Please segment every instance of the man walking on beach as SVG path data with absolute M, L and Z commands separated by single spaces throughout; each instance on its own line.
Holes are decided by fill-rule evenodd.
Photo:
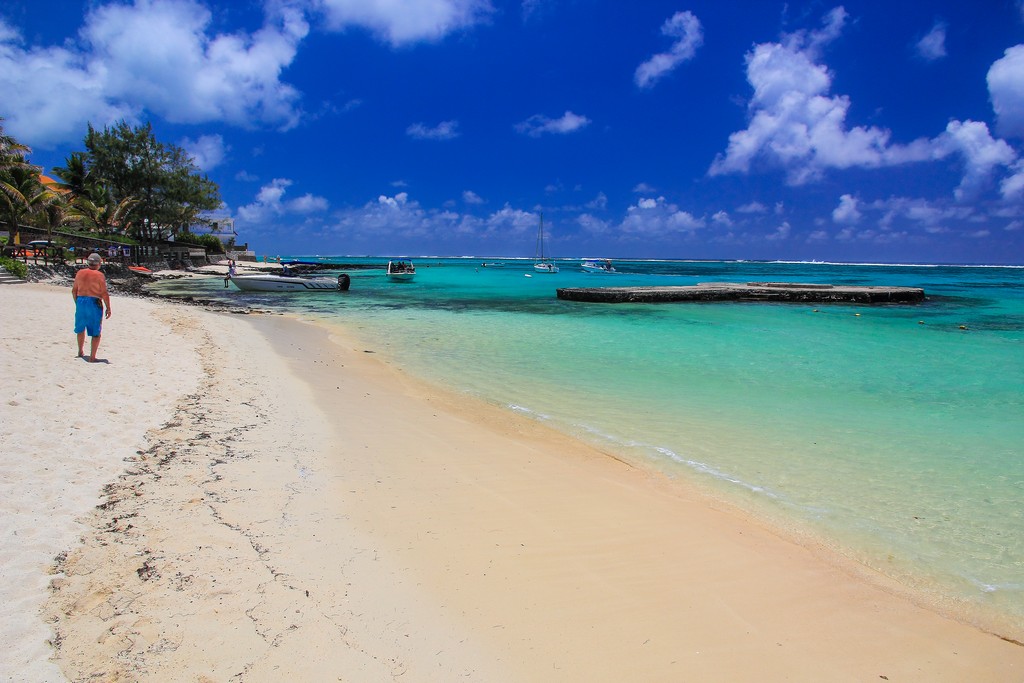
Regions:
M 102 319 L 111 317 L 110 300 L 105 277 L 99 269 L 102 259 L 98 253 L 91 253 L 87 259 L 87 268 L 80 269 L 76 275 L 72 289 L 72 296 L 76 303 L 75 325 L 74 330 L 77 336 L 78 356 L 84 357 L 84 344 L 86 333 L 91 337 L 89 362 L 96 362 L 96 354 L 100 343 Z M 104 317 L 104 303 L 106 308 Z

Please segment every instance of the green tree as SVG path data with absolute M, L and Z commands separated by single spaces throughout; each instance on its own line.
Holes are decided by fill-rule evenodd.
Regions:
M 143 240 L 161 239 L 179 232 L 198 222 L 202 213 L 220 207 L 219 187 L 196 169 L 189 155 L 179 147 L 157 141 L 149 124 L 133 128 L 125 122 L 98 132 L 90 125 L 85 140 L 88 171 L 108 186 L 117 204 L 132 197 L 133 232 Z
M 94 195 L 104 190 L 102 179 L 95 177 L 89 165 L 87 155 L 82 152 L 73 152 L 66 158 L 64 167 L 53 167 L 53 172 L 61 181 L 59 187 L 70 192 L 75 198 L 86 196 L 94 197 Z
M 40 169 L 23 163 L 0 172 L 0 220 L 7 225 L 11 236 L 16 234 L 20 225 L 27 224 L 32 216 L 54 201 L 54 194 L 42 185 L 39 177 Z
M 75 197 L 70 206 L 70 216 L 87 230 L 94 232 L 106 234 L 119 232 L 127 235 L 132 225 L 131 212 L 137 202 L 132 198 L 123 199 L 119 202 L 114 202 L 112 195 L 107 191 L 96 198 L 88 195 Z
M 14 168 L 21 168 L 30 166 L 26 160 L 26 156 L 31 150 L 11 136 L 5 133 L 3 126 L 3 117 L 0 117 L 0 174 Z
M 66 197 L 61 193 L 53 190 L 43 185 L 43 194 L 39 197 L 36 208 L 31 217 L 33 224 L 46 230 L 48 239 L 53 241 L 53 231 L 70 223 L 73 219 L 70 205 Z

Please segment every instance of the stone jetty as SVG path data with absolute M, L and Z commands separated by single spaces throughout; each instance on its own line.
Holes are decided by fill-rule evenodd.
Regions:
M 743 283 L 711 282 L 688 286 L 564 288 L 557 289 L 557 297 L 564 300 L 599 303 L 647 303 L 739 301 L 821 303 L 847 303 L 870 304 L 893 303 L 917 303 L 926 299 L 922 288 L 873 286 L 839 286 L 828 284 L 773 282 L 753 282 Z

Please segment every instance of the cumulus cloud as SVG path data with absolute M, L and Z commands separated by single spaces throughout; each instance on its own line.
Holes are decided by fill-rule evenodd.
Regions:
M 1001 195 L 1005 200 L 1012 201 L 1019 201 L 1024 198 L 1024 162 L 1018 161 L 1012 167 L 1012 173 L 1001 181 L 1000 188 Z
M 889 199 L 872 202 L 869 208 L 882 214 L 876 224 L 884 231 L 892 231 L 899 228 L 912 228 L 934 234 L 941 234 L 950 231 L 950 226 L 978 219 L 972 206 L 957 205 L 920 198 L 894 197 Z
M 621 234 L 636 237 L 668 236 L 683 233 L 692 233 L 706 226 L 704 218 L 698 218 L 669 202 L 663 197 L 656 198 L 642 198 L 636 204 L 629 207 L 620 227 Z
M 225 144 L 222 135 L 204 135 L 195 140 L 188 138 L 182 140 L 180 145 L 192 158 L 196 166 L 203 171 L 209 171 L 218 166 L 224 161 L 228 148 Z
M 963 161 L 963 178 L 953 195 L 959 200 L 968 199 L 987 186 L 999 168 L 1011 165 L 1018 156 L 1006 142 L 993 138 L 984 122 L 952 120 L 944 131 L 932 139 L 918 139 L 906 145 L 892 143 L 890 131 L 874 127 L 848 127 L 846 120 L 851 101 L 845 96 L 828 96 L 833 77 L 826 67 L 816 61 L 822 47 L 838 36 L 847 16 L 841 7 L 830 12 L 822 31 L 789 33 L 781 42 L 756 45 L 746 58 L 747 78 L 754 90 L 750 105 L 750 123 L 746 129 L 732 134 L 725 154 L 718 155 L 709 169 L 709 174 L 748 173 L 756 162 L 783 169 L 791 185 L 800 185 L 820 178 L 827 169 L 875 168 L 956 157 Z M 989 85 L 1001 125 L 1024 132 L 1024 105 L 1024 90 L 1017 85 L 1024 84 L 1024 45 L 1010 50 L 989 70 Z
M 645 182 L 640 182 L 633 188 L 632 192 L 639 194 L 651 194 L 657 191 L 655 188 Z
M 987 83 L 993 108 L 997 118 L 996 129 L 1002 136 L 1024 137 L 1024 45 L 1017 45 L 1005 50 L 1004 56 L 992 64 L 987 74 Z
M 474 192 L 470 190 L 464 191 L 462 196 L 465 203 L 475 205 L 483 204 L 484 200 L 480 196 Z
M 820 178 L 826 169 L 860 167 L 872 168 L 932 158 L 928 141 L 918 141 L 906 146 L 890 144 L 890 132 L 874 127 L 848 127 L 846 123 L 850 102 L 846 96 L 828 96 L 833 77 L 826 67 L 816 62 L 821 49 L 839 35 L 846 19 L 846 12 L 838 8 L 829 13 L 821 31 L 789 33 L 780 43 L 758 44 L 746 55 L 747 78 L 754 91 L 750 104 L 750 122 L 747 128 L 730 135 L 726 152 L 717 156 L 708 172 L 712 175 L 749 172 L 753 163 L 758 160 L 784 168 L 789 184 L 798 185 Z
M 681 11 L 666 20 L 661 29 L 663 35 L 675 39 L 670 49 L 666 52 L 656 54 L 636 68 L 634 76 L 635 84 L 642 89 L 652 87 L 656 82 L 676 68 L 680 64 L 693 58 L 703 42 L 702 26 L 697 17 L 688 11 Z
M 737 212 L 751 214 L 765 213 L 768 211 L 768 207 L 757 201 L 754 201 L 737 207 Z
M 715 223 L 719 225 L 727 227 L 731 227 L 733 223 L 729 215 L 726 211 L 719 211 L 712 215 L 711 220 Z
M 313 0 L 313 6 L 319 10 L 325 18 L 329 28 L 339 31 L 351 26 L 366 28 L 393 46 L 401 46 L 416 42 L 438 40 L 452 32 L 467 28 L 486 20 L 495 11 L 488 0 Z
M 329 206 L 328 202 L 325 198 L 313 195 L 308 193 L 295 199 L 286 199 L 285 195 L 293 183 L 292 179 L 276 178 L 260 189 L 254 201 L 250 204 L 239 207 L 237 214 L 240 221 L 255 226 L 263 226 L 283 216 L 302 215 L 326 211 Z
M 592 122 L 586 117 L 567 110 L 564 115 L 557 119 L 551 119 L 542 115 L 535 115 L 522 122 L 515 125 L 515 131 L 534 137 L 539 137 L 545 134 L 567 134 L 583 129 Z
M 928 61 L 934 61 L 942 58 L 946 56 L 945 40 L 947 27 L 945 22 L 937 22 L 929 32 L 917 42 L 916 47 L 919 56 Z
M 457 121 L 452 120 L 450 121 L 444 121 L 433 127 L 429 127 L 422 123 L 415 123 L 409 126 L 406 131 L 407 135 L 415 139 L 432 140 L 449 140 L 459 137 L 460 133 L 458 129 L 459 125 Z
M 791 233 L 791 225 L 784 220 L 773 232 L 766 235 L 765 239 L 769 241 L 779 241 L 788 239 Z
M 58 47 L 25 47 L 12 30 L 0 31 L 0 90 L 4 91 L 11 131 L 35 145 L 53 145 L 81 135 L 88 121 L 101 126 L 123 119 L 136 123 L 147 111 L 178 123 L 224 121 L 238 125 L 268 124 L 287 128 L 297 124 L 299 92 L 279 79 L 282 72 L 294 59 L 298 45 L 309 31 L 301 12 L 285 7 L 269 16 L 264 27 L 253 33 L 211 34 L 211 12 L 194 0 L 137 0 L 132 4 L 101 4 L 87 14 L 77 40 Z
M 849 225 L 858 223 L 861 219 L 862 215 L 858 208 L 858 200 L 850 194 L 845 194 L 840 197 L 839 205 L 832 211 L 832 218 L 835 223 Z
M 969 199 L 988 184 L 997 168 L 1011 165 L 1016 159 L 1016 153 L 1005 141 L 993 139 L 985 123 L 972 121 L 951 121 L 943 134 L 936 138 L 934 155 L 940 158 L 948 154 L 958 154 L 963 160 L 965 169 L 963 179 L 954 192 L 957 199 Z

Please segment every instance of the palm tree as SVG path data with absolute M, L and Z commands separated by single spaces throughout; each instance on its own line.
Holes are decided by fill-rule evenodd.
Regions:
M 53 231 L 69 223 L 73 218 L 67 198 L 61 193 L 44 187 L 44 196 L 39 198 L 36 209 L 33 215 L 33 222 L 38 226 L 47 229 L 47 239 L 52 242 L 53 236 Z
M 87 230 L 99 233 L 107 233 L 120 232 L 127 234 L 130 224 L 130 213 L 138 202 L 133 198 L 127 198 L 115 204 L 109 193 L 102 193 L 100 197 L 79 196 L 74 199 L 71 205 L 70 215 L 75 219 L 79 220 Z
M 25 163 L 10 167 L 0 174 L 0 219 L 8 225 L 10 234 L 16 236 L 20 225 L 26 222 L 28 218 L 52 201 L 52 192 L 43 186 L 39 178 L 40 169 Z
M 4 119 L 0 116 L 0 173 L 3 173 L 10 169 L 27 166 L 25 157 L 31 150 L 26 146 L 20 143 L 11 136 L 5 133 L 2 123 Z
M 97 183 L 87 163 L 87 155 L 82 152 L 72 152 L 65 160 L 66 167 L 53 167 L 53 172 L 62 182 L 58 183 L 58 187 L 63 190 L 69 191 L 76 197 L 92 194 L 101 183 Z

